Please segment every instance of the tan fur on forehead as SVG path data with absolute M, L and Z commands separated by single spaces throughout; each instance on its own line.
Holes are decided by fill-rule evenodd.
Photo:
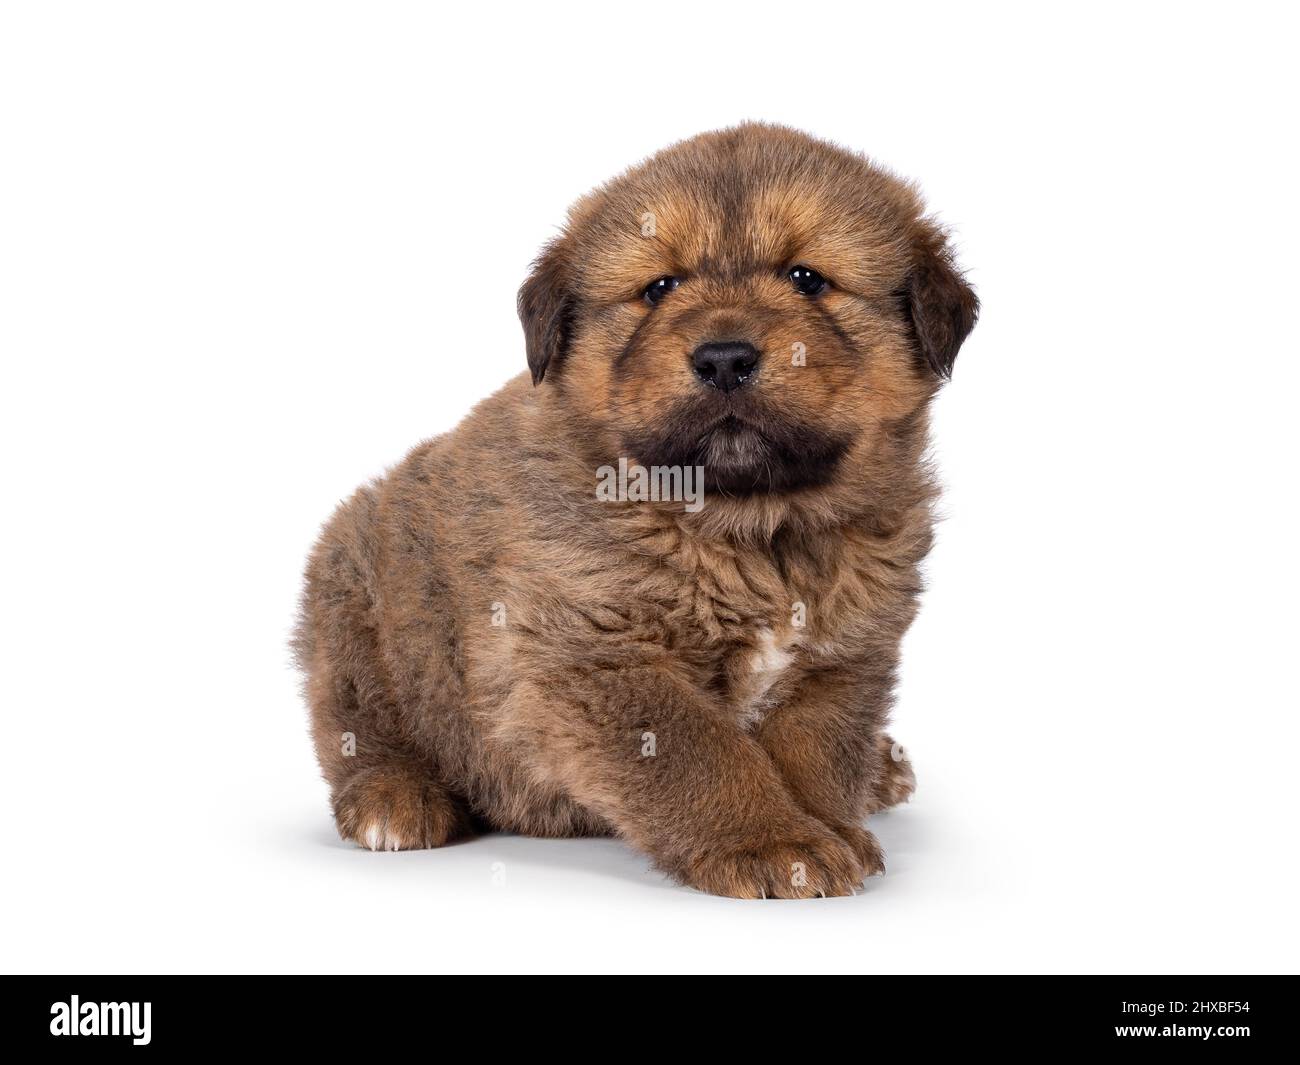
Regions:
M 634 298 L 645 284 L 664 274 L 691 274 L 704 269 L 781 269 L 801 262 L 813 266 L 845 289 L 867 297 L 886 295 L 899 284 L 909 264 L 909 244 L 923 211 L 914 187 L 858 155 L 785 127 L 748 123 L 730 130 L 704 134 L 669 147 L 583 198 L 571 211 L 568 233 L 574 242 L 575 280 L 595 301 Z M 649 218 L 653 220 L 653 236 L 643 232 Z

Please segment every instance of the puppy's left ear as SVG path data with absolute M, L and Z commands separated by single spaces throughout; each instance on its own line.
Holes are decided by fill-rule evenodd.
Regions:
M 923 236 L 917 243 L 914 263 L 905 291 L 906 303 L 922 358 L 940 378 L 950 378 L 957 353 L 976 323 L 979 307 L 978 298 L 954 264 L 952 254 L 942 234 L 936 231 Z
M 534 263 L 531 273 L 519 291 L 517 305 L 525 335 L 527 359 L 534 386 L 542 381 L 549 366 L 564 355 L 571 337 L 574 307 L 570 291 L 565 247 L 561 238 L 550 243 Z

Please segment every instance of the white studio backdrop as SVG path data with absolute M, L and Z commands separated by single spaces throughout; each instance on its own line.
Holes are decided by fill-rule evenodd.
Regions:
M 0 355 L 3 359 L 5 752 L 4 968 L 19 971 L 1295 971 L 1296 437 L 1294 14 L 1282 5 L 710 4 L 679 6 L 269 3 L 9 4 L 0 9 Z M 617 841 L 539 841 L 496 836 L 437 851 L 370 855 L 335 839 L 286 646 L 304 555 L 334 504 L 425 437 L 444 431 L 525 365 L 513 298 L 530 260 L 579 194 L 667 143 L 748 117 L 787 123 L 858 149 L 918 181 L 950 227 L 985 311 L 935 412 L 935 452 L 948 491 L 921 616 L 906 642 L 895 730 L 915 758 L 921 785 L 913 803 L 874 821 L 891 871 L 854 899 L 747 905 L 678 889 Z

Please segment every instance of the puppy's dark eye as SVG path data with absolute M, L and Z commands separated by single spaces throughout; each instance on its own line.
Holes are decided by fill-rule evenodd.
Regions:
M 644 297 L 649 304 L 656 304 L 669 292 L 676 288 L 680 282 L 678 278 L 671 276 L 667 276 L 658 279 L 650 284 L 644 291 Z
M 789 271 L 789 277 L 793 285 L 798 292 L 807 296 L 817 296 L 828 286 L 826 280 L 818 273 L 810 268 L 801 265 L 797 265 Z

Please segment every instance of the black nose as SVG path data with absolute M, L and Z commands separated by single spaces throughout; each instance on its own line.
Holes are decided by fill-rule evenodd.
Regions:
M 704 383 L 718 388 L 725 393 L 738 388 L 754 375 L 760 359 L 760 352 L 752 345 L 745 342 L 711 342 L 699 346 L 692 354 L 692 365 L 695 373 Z

